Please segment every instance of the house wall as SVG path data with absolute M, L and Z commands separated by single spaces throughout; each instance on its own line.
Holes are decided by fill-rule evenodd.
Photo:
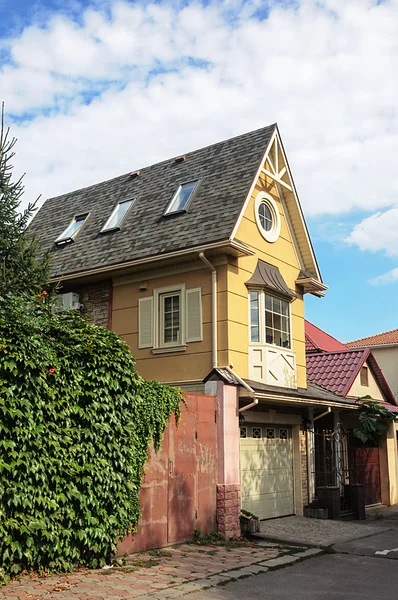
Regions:
M 112 329 L 127 341 L 137 362 L 136 367 L 138 372 L 142 377 L 167 382 L 200 381 L 211 371 L 212 365 L 211 306 L 211 272 L 199 260 L 173 268 L 144 271 L 138 275 L 116 279 L 114 281 L 112 312 Z M 184 352 L 171 351 L 154 355 L 151 348 L 138 349 L 138 299 L 153 296 L 154 289 L 183 283 L 189 289 L 200 287 L 202 296 L 203 341 L 188 343 Z M 220 258 L 217 265 L 218 280 L 218 360 L 220 365 L 227 364 L 228 331 L 227 326 L 227 264 L 226 259 Z M 139 283 L 147 281 L 147 288 L 144 292 L 139 289 Z
M 386 379 L 395 397 L 398 398 L 398 345 L 393 347 L 379 348 L 372 347 L 372 352 L 381 368 Z
M 291 303 L 291 315 L 292 349 L 296 355 L 297 383 L 298 387 L 306 387 L 305 337 L 304 326 L 304 303 L 300 288 L 296 286 L 295 282 L 300 272 L 300 265 L 289 229 L 285 211 L 276 189 L 270 178 L 261 175 L 255 187 L 236 234 L 236 239 L 240 240 L 256 251 L 254 256 L 240 258 L 234 262 L 230 262 L 228 266 L 228 286 L 227 301 L 228 323 L 228 362 L 233 363 L 236 371 L 243 377 L 248 377 L 248 315 L 248 291 L 245 283 L 251 276 L 255 269 L 258 259 L 271 263 L 279 268 L 280 272 L 290 289 L 297 294 L 297 298 Z M 278 208 L 281 221 L 281 231 L 278 240 L 271 244 L 265 240 L 258 229 L 255 216 L 255 198 L 260 191 L 266 192 L 272 196 Z
M 83 286 L 71 285 L 62 287 L 62 292 L 74 292 L 79 294 L 80 302 L 83 306 L 82 313 L 89 322 L 95 324 L 107 327 L 111 327 L 112 282 L 110 280 L 104 280 Z
M 369 385 L 365 386 L 361 385 L 360 376 L 360 372 L 354 381 L 347 395 L 348 396 L 356 397 L 356 398 L 365 396 L 370 395 L 373 399 L 378 400 L 384 400 L 383 396 L 377 383 L 368 364 L 364 365 L 368 367 L 368 381 Z

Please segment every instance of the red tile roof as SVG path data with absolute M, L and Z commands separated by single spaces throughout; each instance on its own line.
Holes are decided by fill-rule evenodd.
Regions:
M 348 347 L 310 322 L 305 319 L 305 329 L 306 351 L 309 352 L 319 350 L 326 352 L 330 352 L 346 350 L 348 349 Z
M 340 395 L 345 396 L 351 387 L 369 351 L 363 350 L 346 350 L 348 351 L 328 352 L 307 355 L 307 376 L 310 381 L 316 383 L 333 392 Z
M 366 347 L 376 345 L 394 344 L 398 344 L 398 328 L 393 330 L 389 331 L 350 342 L 346 343 L 348 347 Z
M 314 354 L 307 354 L 307 376 L 309 381 L 317 384 L 339 395 L 346 396 L 350 389 L 361 368 L 366 361 L 373 375 L 386 402 L 395 405 L 397 404 L 393 394 L 370 348 L 363 349 L 348 349 L 344 351 L 332 352 L 321 352 Z

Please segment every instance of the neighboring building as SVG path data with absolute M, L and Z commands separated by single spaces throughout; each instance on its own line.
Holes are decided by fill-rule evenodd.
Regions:
M 185 391 L 217 395 L 219 528 L 226 535 L 237 533 L 240 505 L 264 518 L 302 512 L 303 506 L 313 495 L 305 424 L 326 410 L 356 412 L 356 403 L 313 384 L 307 385 L 304 319 L 304 298 L 307 293 L 322 297 L 327 289 L 321 277 L 277 126 L 273 125 L 47 201 L 31 223 L 31 230 L 39 236 L 44 249 L 53 249 L 52 278 L 63 286 L 65 304 L 80 302 L 89 320 L 110 327 L 125 338 L 135 357 L 140 375 L 183 387 Z
M 393 413 L 398 413 L 398 409 L 395 398 L 370 347 L 360 348 L 350 348 L 309 322 L 305 321 L 307 360 L 307 375 L 308 381 L 315 383 L 330 391 L 346 398 L 354 400 L 368 397 L 379 402 Z M 398 480 L 397 435 L 397 424 L 391 423 L 385 444 L 378 448 L 368 449 L 367 463 L 363 470 L 361 483 L 365 483 L 367 504 L 384 503 L 394 503 L 398 501 L 396 484 Z M 341 420 L 345 433 L 356 425 L 353 419 L 346 416 Z M 329 416 L 329 423 L 324 419 L 318 424 L 322 428 L 336 429 L 336 411 L 332 422 Z M 355 459 L 357 463 L 364 454 L 363 447 L 355 448 Z M 345 471 L 349 469 L 347 456 Z M 319 460 L 321 452 L 317 452 Z
M 398 329 L 394 329 L 383 333 L 353 341 L 347 343 L 347 346 L 353 348 L 363 348 L 370 347 L 382 370 L 384 375 L 388 382 L 393 392 L 396 399 L 398 399 Z

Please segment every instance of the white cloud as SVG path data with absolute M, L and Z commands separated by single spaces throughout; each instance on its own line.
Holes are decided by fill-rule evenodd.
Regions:
M 389 256 L 398 256 L 398 238 L 397 234 L 398 220 L 398 206 L 383 212 L 378 212 L 365 219 L 355 226 L 353 230 L 346 240 L 348 243 L 357 245 L 361 250 L 369 250 L 375 252 L 384 250 Z
M 357 209 L 382 211 L 398 202 L 398 172 L 395 165 L 398 152 L 398 80 L 393 74 L 398 72 L 398 0 L 391 0 L 377 6 L 375 0 L 303 0 L 298 9 L 273 4 L 268 19 L 261 21 L 253 15 L 262 2 L 242 3 L 236 1 L 204 5 L 196 2 L 186 6 L 113 2 L 110 17 L 92 7 L 83 13 L 81 27 L 66 17 L 56 16 L 43 26 L 31 25 L 17 38 L 0 42 L 13 59 L 0 73 L 0 91 L 14 120 L 13 133 L 19 137 L 16 168 L 27 172 L 26 184 L 29 197 L 42 193 L 44 197 L 59 194 L 246 131 L 278 121 L 306 214 L 339 213 Z M 349 239 L 363 248 L 378 244 L 393 253 L 394 242 L 384 235 L 382 241 L 374 241 L 369 233 L 372 223 L 386 215 L 398 225 L 398 209 L 378 213 L 355 228 Z M 36 117 L 24 120 L 25 112 Z
M 394 283 L 398 282 L 398 268 L 395 268 L 383 274 L 371 279 L 369 283 L 374 286 L 376 286 Z

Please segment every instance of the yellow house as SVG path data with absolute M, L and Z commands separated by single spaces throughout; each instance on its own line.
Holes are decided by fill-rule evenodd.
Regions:
M 108 326 L 126 339 L 136 359 L 137 370 L 143 377 L 181 386 L 184 390 L 217 395 L 220 457 L 218 477 L 220 494 L 235 494 L 237 515 L 241 505 L 263 518 L 298 513 L 312 497 L 309 450 L 305 425 L 327 409 L 351 411 L 357 408 L 352 402 L 307 382 L 304 319 L 304 296 L 309 293 L 322 297 L 327 289 L 322 280 L 277 125 L 273 125 L 194 151 L 93 186 L 47 200 L 33 221 L 30 229 L 39 236 L 45 249 L 53 248 L 53 279 L 63 285 L 62 305 L 80 307 L 91 321 Z M 236 526 L 236 515 L 222 526 L 227 534 Z

